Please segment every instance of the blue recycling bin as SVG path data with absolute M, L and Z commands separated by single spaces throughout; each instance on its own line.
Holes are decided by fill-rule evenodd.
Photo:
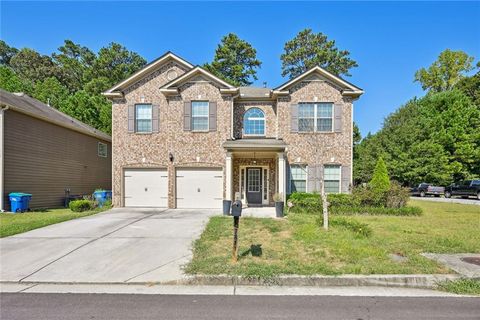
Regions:
M 30 210 L 29 203 L 31 199 L 32 195 L 31 194 L 15 192 L 9 194 L 9 198 L 11 207 L 11 212 L 17 213 L 18 212 L 24 212 Z
M 95 191 L 93 194 L 94 199 L 97 201 L 99 207 L 102 207 L 103 205 L 107 200 L 112 198 L 112 191 L 108 190 L 97 190 L 99 191 Z

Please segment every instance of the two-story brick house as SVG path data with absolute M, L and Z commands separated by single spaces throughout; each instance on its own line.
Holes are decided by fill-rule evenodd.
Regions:
M 272 205 L 274 192 L 284 195 L 294 191 L 320 191 L 323 182 L 326 192 L 348 192 L 352 179 L 352 132 L 353 102 L 363 93 L 361 89 L 319 67 L 313 68 L 274 89 L 247 87 L 234 87 L 203 69 L 188 62 L 172 53 L 168 52 L 139 71 L 104 93 L 112 102 L 113 201 L 115 206 L 167 207 L 172 208 L 221 208 L 223 198 L 229 200 L 239 197 L 248 205 Z

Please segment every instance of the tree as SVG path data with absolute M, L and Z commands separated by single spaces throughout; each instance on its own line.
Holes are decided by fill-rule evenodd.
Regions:
M 37 83 L 33 92 L 33 96 L 37 99 L 55 108 L 59 109 L 64 104 L 67 99 L 69 95 L 69 90 L 64 86 L 54 77 L 50 77 L 41 82 Z
M 18 49 L 9 46 L 5 41 L 1 40 L 0 41 L 0 65 L 9 65 L 11 59 L 14 55 L 18 53 Z
M 49 56 L 42 55 L 35 51 L 31 49 L 27 48 L 22 48 L 16 55 L 11 58 L 10 63 L 12 68 L 20 78 L 35 83 L 38 81 L 42 81 L 48 78 L 58 76 L 58 70 L 52 60 Z
M 373 175 L 373 176 L 369 184 L 372 189 L 375 193 L 380 194 L 388 191 L 390 187 L 390 181 L 386 165 L 383 159 L 380 157 L 377 161 Z
M 477 71 L 474 75 L 469 77 L 465 77 L 458 82 L 455 86 L 455 88 L 461 91 L 471 98 L 472 102 L 480 108 L 480 71 Z M 478 63 L 477 64 L 477 68 L 480 69 L 480 62 Z
M 54 62 L 61 71 L 62 83 L 72 92 L 82 89 L 83 85 L 91 79 L 86 79 L 87 72 L 91 69 L 96 57 L 95 53 L 86 47 L 76 44 L 70 40 L 65 40 L 64 45 L 58 48 L 60 53 L 53 53 L 52 56 Z
M 6 66 L 0 65 L 0 88 L 10 92 L 23 92 L 29 94 L 33 91 L 33 85 L 30 83 L 19 78 L 12 69 Z
M 354 160 L 357 159 L 358 155 L 357 149 L 359 144 L 361 140 L 361 135 L 360 130 L 356 123 L 354 121 L 353 124 L 353 139 L 352 137 L 353 143 L 353 158 Z
M 136 53 L 128 50 L 123 46 L 117 43 L 112 43 L 107 47 L 101 48 L 98 53 L 98 55 L 93 64 L 88 76 L 90 79 L 103 77 L 109 80 L 109 87 L 127 78 L 132 74 L 143 67 L 146 63 L 146 60 Z
M 349 58 L 350 52 L 345 50 L 339 50 L 336 46 L 334 40 L 328 40 L 327 36 L 322 33 L 313 33 L 311 29 L 304 29 L 297 34 L 294 38 L 286 43 L 284 47 L 284 52 L 281 56 L 282 66 L 282 76 L 286 76 L 293 78 L 314 67 L 319 66 L 332 73 L 339 76 L 343 75 L 350 76 L 349 71 L 352 68 L 358 66 L 357 62 Z
M 458 82 L 465 77 L 465 73 L 473 70 L 472 63 L 474 58 L 462 51 L 451 51 L 449 48 L 441 52 L 438 58 L 428 69 L 422 68 L 415 73 L 415 82 L 420 82 L 424 90 L 429 90 L 435 92 L 447 91 L 453 89 Z
M 257 80 L 256 71 L 261 65 L 261 61 L 257 59 L 256 51 L 251 44 L 241 39 L 236 34 L 230 33 L 223 37 L 215 52 L 215 56 L 211 64 L 204 64 L 204 68 L 221 78 L 235 86 L 247 86 L 253 83 L 252 79 Z

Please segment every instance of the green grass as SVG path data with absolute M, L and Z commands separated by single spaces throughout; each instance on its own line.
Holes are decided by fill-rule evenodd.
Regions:
M 480 295 L 480 280 L 476 279 L 459 279 L 461 280 L 447 281 L 438 283 L 438 289 L 444 291 L 458 294 L 475 295 Z
M 372 232 L 368 237 L 360 236 L 345 226 L 333 224 L 327 233 L 321 228 L 319 215 L 314 214 L 290 213 L 287 219 L 280 220 L 256 218 L 241 218 L 239 233 L 239 261 L 235 264 L 231 262 L 232 230 L 232 218 L 224 217 L 212 217 L 200 238 L 194 243 L 194 258 L 186 268 L 187 272 L 193 274 L 225 274 L 261 277 L 270 277 L 281 274 L 300 274 L 304 275 L 319 274 L 333 275 L 342 274 L 413 274 L 448 273 L 453 272 L 419 254 L 424 252 L 445 253 L 480 252 L 480 206 L 420 201 L 411 201 L 410 205 L 423 208 L 422 216 L 352 216 L 348 218 L 368 225 Z M 408 258 L 403 262 L 394 262 L 388 254 L 397 254 Z
M 86 216 L 98 213 L 104 210 L 98 209 L 79 213 L 73 212 L 67 208 L 63 208 L 61 209 L 52 209 L 22 213 L 0 213 L 0 238 L 25 232 L 53 224 Z

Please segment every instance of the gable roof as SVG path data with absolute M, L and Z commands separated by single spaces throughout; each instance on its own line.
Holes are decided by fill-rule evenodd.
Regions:
M 52 123 L 81 133 L 89 135 L 102 140 L 110 142 L 112 137 L 84 123 L 61 112 L 54 108 L 47 105 L 42 102 L 31 97 L 23 93 L 11 93 L 0 88 L 0 105 L 10 107 L 8 108 L 38 119 Z
M 172 92 L 176 92 L 178 85 L 185 82 L 187 80 L 196 75 L 201 75 L 208 78 L 214 82 L 222 86 L 225 91 L 232 91 L 232 93 L 238 91 L 237 87 L 233 86 L 206 70 L 199 66 L 195 66 L 194 68 L 180 76 L 167 83 L 160 88 L 161 91 L 165 93 Z
M 114 96 L 118 94 L 123 89 L 129 85 L 138 81 L 147 75 L 152 73 L 155 71 L 167 61 L 169 60 L 173 60 L 180 64 L 188 69 L 195 67 L 191 63 L 169 51 L 163 55 L 151 62 L 135 73 L 126 79 L 117 84 L 113 87 L 103 93 L 103 95 L 108 96 Z
M 365 92 L 360 88 L 345 80 L 340 77 L 333 74 L 318 66 L 315 66 L 296 77 L 286 82 L 273 90 L 276 91 L 282 91 L 286 89 L 296 83 L 304 79 L 311 74 L 318 73 L 344 89 L 343 94 L 347 94 L 357 96 L 359 96 Z

